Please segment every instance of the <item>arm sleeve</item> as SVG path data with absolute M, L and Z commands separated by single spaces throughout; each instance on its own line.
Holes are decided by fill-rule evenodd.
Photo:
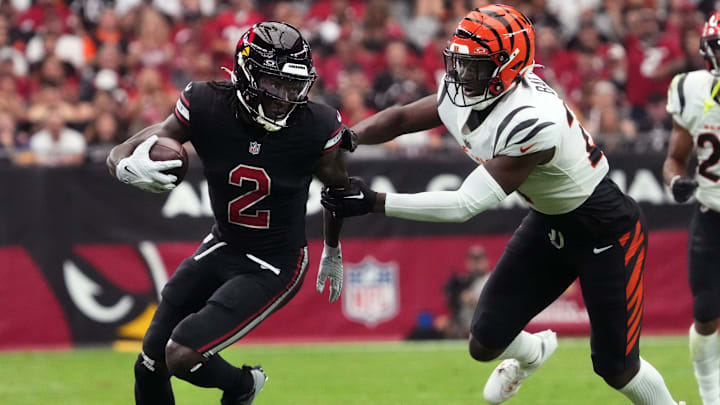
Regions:
M 177 101 L 174 110 L 174 114 L 180 123 L 187 127 L 190 127 L 190 98 L 192 92 L 193 82 L 190 82 L 183 90 L 180 94 L 180 96 Z
M 457 191 L 448 191 L 426 192 L 414 194 L 402 194 L 390 193 L 386 194 L 385 210 L 387 216 L 427 222 L 464 222 L 483 211 L 494 207 L 508 196 L 501 187 L 483 166 L 478 166 L 466 179 Z
M 673 116 L 673 118 L 678 124 L 687 129 L 691 127 L 691 123 L 685 118 L 686 100 L 686 85 L 687 73 L 679 74 L 674 77 L 668 89 L 666 111 Z

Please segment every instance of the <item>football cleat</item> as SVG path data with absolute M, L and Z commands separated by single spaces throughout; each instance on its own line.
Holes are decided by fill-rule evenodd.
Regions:
M 242 369 L 248 369 L 254 381 L 252 390 L 251 391 L 233 399 L 228 398 L 224 394 L 220 405 L 251 405 L 254 401 L 256 397 L 262 390 L 268 378 L 261 366 L 252 366 L 244 365 Z
M 495 369 L 489 378 L 484 388 L 483 395 L 485 400 L 492 404 L 499 404 L 504 402 L 514 396 L 518 391 L 523 382 L 545 362 L 553 353 L 558 346 L 556 333 L 550 330 L 535 333 L 541 340 L 541 357 L 531 365 L 523 367 L 517 359 L 507 359 L 501 362 Z

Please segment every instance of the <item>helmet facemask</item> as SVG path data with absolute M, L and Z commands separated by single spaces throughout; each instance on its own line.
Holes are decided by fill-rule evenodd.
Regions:
M 239 81 L 240 87 L 236 93 L 242 104 L 255 119 L 260 124 L 267 130 L 273 132 L 277 131 L 288 126 L 287 121 L 293 111 L 299 106 L 307 103 L 310 90 L 317 77 L 314 71 L 308 72 L 306 66 L 289 62 L 285 63 L 282 71 L 267 69 L 261 66 L 250 59 L 239 58 L 239 69 L 244 77 Z
M 454 52 L 446 48 L 443 52 L 445 64 L 445 81 L 447 85 L 446 91 L 451 101 L 459 107 L 469 107 L 473 106 L 481 109 L 486 107 L 507 90 L 506 86 L 500 79 L 500 73 L 514 58 L 518 53 L 514 52 L 511 56 L 506 50 L 484 55 L 472 55 Z
M 706 36 L 701 38 L 700 47 L 700 52 L 703 56 L 706 62 L 707 68 L 713 75 L 720 76 L 720 36 Z

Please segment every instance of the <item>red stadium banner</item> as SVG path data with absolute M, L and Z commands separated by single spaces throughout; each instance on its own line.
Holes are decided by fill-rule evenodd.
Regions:
M 245 340 L 251 342 L 404 339 L 414 327 L 418 313 L 446 314 L 443 285 L 452 274 L 462 268 L 466 251 L 470 245 L 482 243 L 493 265 L 499 257 L 509 236 L 463 237 L 442 237 L 353 239 L 344 241 L 345 285 L 340 301 L 332 304 L 327 303 L 327 292 L 322 297 L 315 292 L 313 270 L 301 290 L 291 302 L 254 330 Z M 158 243 L 144 242 L 135 247 L 124 245 L 77 245 L 78 259 L 65 261 L 63 268 L 69 301 L 64 305 L 73 305 L 95 325 L 74 332 L 111 340 L 141 337 L 155 307 L 157 291 L 181 260 L 192 254 L 196 247 L 196 243 Z M 45 345 L 70 345 L 70 334 L 60 303 L 49 290 L 39 271 L 22 248 L 1 248 L 3 288 L 0 305 L 11 309 L 0 323 L 0 347 L 6 348 Z M 656 231 L 651 233 L 645 280 L 644 333 L 684 333 L 691 321 L 691 299 L 685 278 L 685 258 L 677 253 L 678 247 L 686 246 L 687 238 L 685 231 Z M 583 335 L 589 332 L 588 321 L 579 288 L 575 286 L 531 322 L 530 330 L 554 329 L 563 335 Z M 311 269 L 316 269 L 322 243 L 316 240 L 310 243 Z M 91 264 L 94 271 L 87 271 L 86 264 Z
M 8 192 L 0 203 L 0 307 L 6 310 L 0 318 L 0 349 L 111 343 L 122 339 L 141 339 L 157 305 L 159 291 L 183 258 L 190 256 L 212 224 L 201 170 L 192 169 L 184 183 L 171 193 L 163 195 L 144 193 L 113 181 L 101 166 L 69 169 L 7 168 L 0 170 L 0 182 Z M 329 305 L 327 292 L 321 296 L 315 292 L 315 277 L 321 249 L 320 230 L 319 185 L 313 184 L 308 205 L 307 229 L 310 240 L 310 270 L 304 287 L 286 307 L 271 316 L 244 340 L 254 342 L 334 340 L 403 339 L 413 330 L 419 313 L 447 314 L 444 286 L 451 274 L 462 270 L 469 245 L 483 244 L 493 265 L 499 258 L 508 239 L 526 211 L 513 200 L 464 224 L 427 224 L 373 216 L 346 221 L 343 240 L 345 283 L 342 299 Z M 687 224 L 692 207 L 670 204 L 657 171 L 636 167 L 637 159 L 610 159 L 614 164 L 613 178 L 642 204 L 651 228 L 645 283 L 644 333 L 686 333 L 692 314 L 686 271 Z M 408 192 L 455 188 L 473 165 L 466 162 L 410 160 L 402 162 L 395 161 L 351 162 L 350 172 L 368 178 L 375 187 Z M 552 328 L 564 335 L 587 335 L 589 328 L 580 291 L 576 285 L 530 323 L 530 330 Z M 659 169 L 662 157 L 643 159 Z

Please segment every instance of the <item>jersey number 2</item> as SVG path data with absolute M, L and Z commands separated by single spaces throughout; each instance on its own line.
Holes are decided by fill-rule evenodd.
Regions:
M 720 176 L 709 171 L 709 169 L 717 165 L 720 160 L 720 141 L 716 135 L 711 133 L 703 133 L 698 136 L 697 141 L 698 148 L 703 148 L 706 143 L 710 143 L 712 147 L 712 154 L 698 165 L 698 173 L 704 177 L 716 183 L 720 180 Z
M 270 210 L 256 210 L 252 213 L 247 212 L 251 207 L 269 195 L 271 190 L 271 181 L 269 176 L 264 169 L 240 164 L 229 173 L 229 183 L 242 188 L 244 182 L 249 182 L 254 183 L 254 188 L 233 200 L 228 203 L 228 221 L 234 224 L 251 228 L 260 229 L 268 229 L 270 224 Z

